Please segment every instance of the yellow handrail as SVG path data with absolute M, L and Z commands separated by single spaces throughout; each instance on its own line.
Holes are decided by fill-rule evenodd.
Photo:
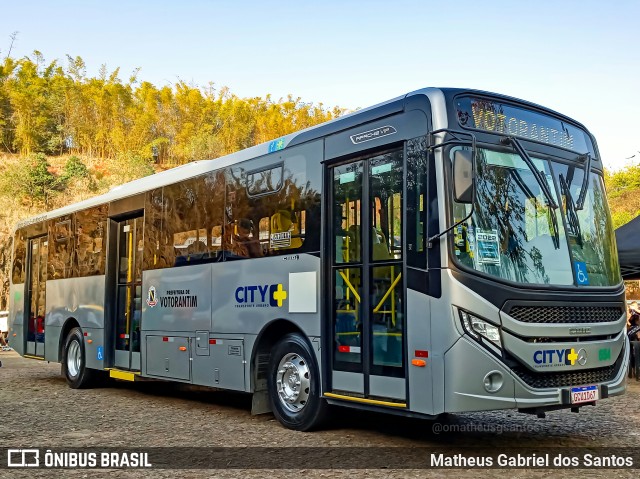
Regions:
M 126 297 L 126 304 L 125 317 L 126 321 L 125 330 L 125 344 L 128 348 L 130 342 L 130 338 L 128 338 L 130 325 L 131 291 L 131 283 L 133 279 L 133 236 L 134 232 L 130 228 L 127 249 L 127 276 Z
M 360 296 L 350 282 L 348 278 L 343 271 L 339 271 L 340 276 L 341 276 L 347 285 L 349 290 L 353 293 L 356 298 L 358 302 L 362 302 Z
M 393 290 L 398 283 L 401 278 L 401 273 L 398 274 L 398 275 L 392 283 L 387 291 L 376 307 L 374 308 L 373 313 L 377 313 Z M 395 310 L 395 307 L 391 309 Z M 395 325 L 395 320 L 394 323 Z

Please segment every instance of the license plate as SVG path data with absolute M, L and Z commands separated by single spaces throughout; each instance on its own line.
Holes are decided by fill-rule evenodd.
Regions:
M 599 399 L 598 387 L 599 386 L 595 385 L 588 386 L 576 387 L 571 388 L 571 403 L 574 404 L 580 403 L 591 402 L 595 401 Z

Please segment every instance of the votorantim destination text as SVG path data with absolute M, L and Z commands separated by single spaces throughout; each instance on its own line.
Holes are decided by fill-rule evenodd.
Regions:
M 197 295 L 190 295 L 190 290 L 169 290 L 166 295 L 159 298 L 161 308 L 162 307 L 169 307 L 171 308 L 182 307 L 197 308 Z

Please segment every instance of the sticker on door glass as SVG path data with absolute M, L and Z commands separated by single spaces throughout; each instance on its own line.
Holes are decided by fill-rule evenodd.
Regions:
M 355 181 L 355 172 L 346 172 L 348 173 L 344 173 L 340 174 L 339 178 L 340 180 L 340 184 L 350 183 L 351 182 Z
M 393 171 L 392 170 L 392 163 L 388 163 L 380 165 L 379 165 L 372 167 L 372 175 L 379 175 Z
M 478 230 L 476 232 L 476 251 L 478 264 L 483 264 L 500 266 L 501 262 L 500 260 L 499 247 L 498 234 L 496 229 L 490 230 Z

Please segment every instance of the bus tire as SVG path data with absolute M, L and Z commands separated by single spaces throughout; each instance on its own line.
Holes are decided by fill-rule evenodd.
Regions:
M 312 349 L 305 337 L 298 333 L 290 333 L 283 337 L 275 346 L 270 356 L 268 385 L 270 406 L 275 416 L 281 424 L 290 429 L 301 431 L 306 431 L 316 428 L 321 425 L 327 414 L 328 405 L 324 399 L 320 397 L 320 380 L 319 369 Z
M 66 379 L 69 386 L 74 389 L 86 388 L 92 385 L 94 377 L 93 370 L 86 368 L 86 356 L 84 346 L 83 334 L 80 328 L 77 327 L 72 329 L 66 337 L 63 350 L 62 365 L 62 371 Z

